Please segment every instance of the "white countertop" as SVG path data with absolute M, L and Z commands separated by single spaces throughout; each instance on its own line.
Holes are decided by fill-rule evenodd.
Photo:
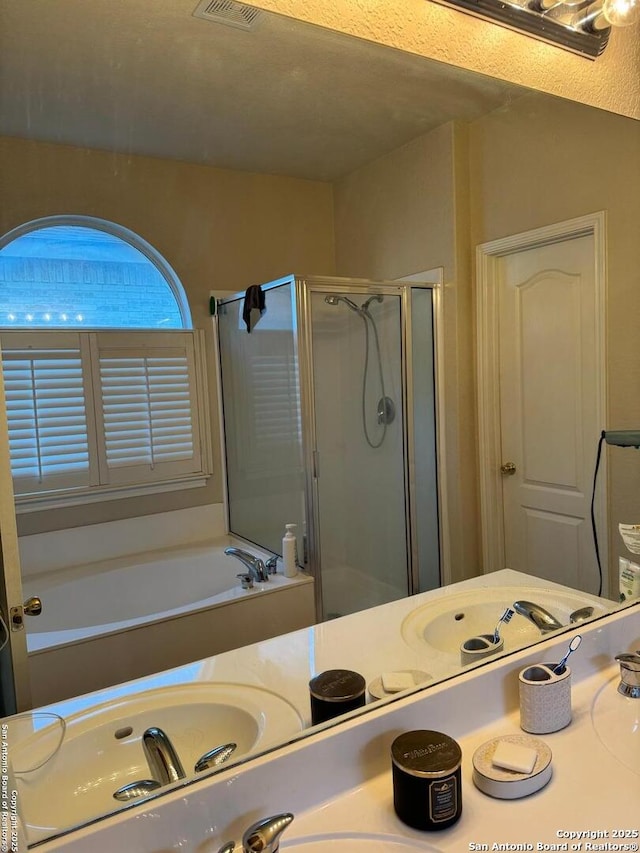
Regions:
M 451 828 L 436 832 L 420 832 L 403 824 L 394 812 L 391 771 L 386 771 L 322 804 L 299 814 L 283 839 L 292 844 L 295 840 L 320 834 L 358 831 L 422 840 L 442 851 L 456 853 L 466 850 L 492 849 L 493 844 L 532 844 L 558 845 L 569 841 L 564 832 L 599 831 L 610 842 L 640 843 L 640 731 L 638 735 L 638 764 L 636 773 L 621 764 L 600 742 L 591 723 L 591 704 L 606 675 L 613 686 L 619 681 L 617 665 L 580 682 L 572 691 L 573 722 L 561 732 L 535 736 L 551 747 L 553 775 L 547 786 L 535 794 L 516 800 L 500 800 L 486 795 L 477 789 L 472 780 L 472 755 L 478 747 L 494 737 L 521 733 L 518 710 L 497 721 L 477 729 L 460 738 L 462 753 L 462 790 L 463 812 L 460 820 Z M 633 831 L 636 837 L 616 838 L 612 833 L 621 830 Z M 573 849 L 569 846 L 545 849 Z
M 638 850 L 638 838 L 613 838 L 614 831 L 640 829 L 640 748 L 635 772 L 612 755 L 601 743 L 591 722 L 591 708 L 598 689 L 616 677 L 615 653 L 640 647 L 640 609 L 636 606 L 579 628 L 584 642 L 572 658 L 572 724 L 560 732 L 539 736 L 552 749 L 554 773 L 549 785 L 534 795 L 520 800 L 495 800 L 476 790 L 471 779 L 471 758 L 478 745 L 497 735 L 519 732 L 517 674 L 523 667 L 544 660 L 556 660 L 566 650 L 571 634 L 547 640 L 536 647 L 515 653 L 425 691 L 371 708 L 370 712 L 201 781 L 169 793 L 143 807 L 110 818 L 39 848 L 44 852 L 107 853 L 117 849 L 137 853 L 215 853 L 226 840 L 238 839 L 252 821 L 290 810 L 296 819 L 283 838 L 282 851 L 301 839 L 340 832 L 386 834 L 409 840 L 420 839 L 425 850 L 460 851 L 494 848 L 494 844 L 521 844 L 523 849 Z M 463 750 L 463 815 L 457 825 L 437 833 L 418 832 L 404 825 L 393 812 L 389 746 L 397 734 L 415 728 L 436 729 L 456 738 Z M 591 832 L 603 835 L 599 840 L 570 841 L 558 832 Z M 587 846 L 628 844 L 636 847 Z
M 446 587 L 433 590 L 243 647 L 186 665 L 50 705 L 38 710 L 52 711 L 66 718 L 83 709 L 122 697 L 168 685 L 200 682 L 239 683 L 263 687 L 286 699 L 296 708 L 306 726 L 310 725 L 308 683 L 312 677 L 330 668 L 351 669 L 362 674 L 368 685 L 383 672 L 412 669 L 426 672 L 436 682 L 460 671 L 459 658 L 426 647 L 420 651 L 412 647 L 402 638 L 401 628 L 404 618 L 418 607 L 478 589 L 521 588 L 539 588 L 566 592 L 569 588 L 507 568 Z M 578 592 L 585 600 L 616 607 L 613 602 Z M 508 634 L 513 628 L 510 624 L 503 631 Z M 525 620 L 517 615 L 514 620 Z

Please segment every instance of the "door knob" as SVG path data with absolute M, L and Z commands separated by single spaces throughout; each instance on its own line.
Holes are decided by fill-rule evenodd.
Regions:
M 32 596 L 25 601 L 22 605 L 15 606 L 10 608 L 10 612 L 11 630 L 15 632 L 24 630 L 24 615 L 37 616 L 42 612 L 42 602 L 40 598 L 36 596 Z
M 501 465 L 500 470 L 503 475 L 512 475 L 516 473 L 516 467 L 515 463 L 511 462 L 507 462 Z
M 40 615 L 42 611 L 42 602 L 40 598 L 36 596 L 32 596 L 25 601 L 23 606 L 24 608 L 24 612 L 26 615 L 35 616 Z

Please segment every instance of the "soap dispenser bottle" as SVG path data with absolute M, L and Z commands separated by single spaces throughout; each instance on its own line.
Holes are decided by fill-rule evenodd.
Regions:
M 297 576 L 297 541 L 295 533 L 296 524 L 286 524 L 286 533 L 282 540 L 282 551 L 284 575 L 289 578 Z

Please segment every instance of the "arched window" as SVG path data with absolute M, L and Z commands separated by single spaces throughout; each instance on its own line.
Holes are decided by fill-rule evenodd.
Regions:
M 86 216 L 52 216 L 30 222 L 15 229 L 0 239 L 0 325 L 10 328 L 191 328 L 191 317 L 183 287 L 172 268 L 156 250 L 136 234 L 114 223 Z
M 185 292 L 169 264 L 145 241 L 123 228 L 96 218 L 59 216 L 32 221 L 0 238 L 0 335 L 14 492 L 17 505 L 74 503 L 190 486 L 202 482 L 210 470 L 201 331 L 193 330 Z

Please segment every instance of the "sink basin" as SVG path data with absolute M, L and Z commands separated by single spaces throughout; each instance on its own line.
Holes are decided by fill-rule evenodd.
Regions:
M 405 642 L 416 651 L 423 651 L 428 648 L 435 652 L 453 657 L 459 662 L 461 645 L 467 640 L 482 634 L 491 634 L 504 610 L 518 600 L 526 600 L 539 604 L 564 625 L 569 625 L 570 614 L 586 605 L 594 607 L 594 617 L 608 612 L 607 604 L 593 596 L 570 590 L 564 591 L 541 587 L 488 587 L 448 596 L 425 604 L 412 611 L 404 620 L 401 626 L 401 633 Z M 501 625 L 500 634 L 504 641 L 504 651 L 511 651 L 539 641 L 543 635 L 537 627 L 525 617 L 515 614 L 509 623 Z
M 621 677 L 617 674 L 599 690 L 592 704 L 591 714 L 593 726 L 598 737 L 608 751 L 625 766 L 640 776 L 640 699 L 626 697 L 620 694 L 617 689 Z
M 330 849 L 328 845 L 333 842 L 340 842 L 339 850 L 343 853 L 388 853 L 409 853 L 409 851 L 423 851 L 423 853 L 438 853 L 438 848 L 430 845 L 422 839 L 418 840 L 407 839 L 400 836 L 371 833 L 336 833 L 334 834 L 321 834 L 308 836 L 288 842 L 283 838 L 279 848 L 290 853 L 326 853 Z
M 35 771 L 15 774 L 29 843 L 51 836 L 57 830 L 74 826 L 126 806 L 112 797 L 115 790 L 131 782 L 153 778 L 141 745 L 141 736 L 148 727 L 156 726 L 164 730 L 172 742 L 188 777 L 195 777 L 194 764 L 204 753 L 219 745 L 233 742 L 238 745 L 230 761 L 287 739 L 303 728 L 303 722 L 294 707 L 270 691 L 247 685 L 201 684 L 180 685 L 150 690 L 87 709 L 66 718 L 66 733 L 58 750 L 48 762 Z M 29 744 L 22 743 L 22 753 L 28 753 Z M 37 736 L 33 745 L 37 750 Z

